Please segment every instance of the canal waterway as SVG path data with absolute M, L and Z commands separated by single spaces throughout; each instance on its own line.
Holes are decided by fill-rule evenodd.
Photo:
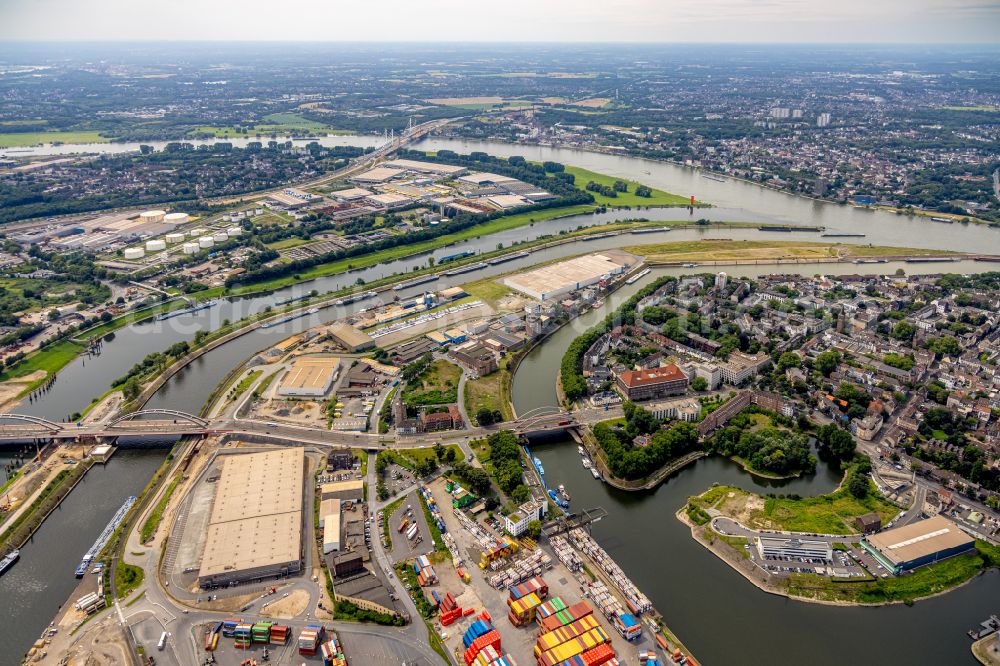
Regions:
M 21 559 L 0 578 L 0 666 L 14 666 L 21 663 L 21 659 L 78 585 L 74 572 L 81 559 L 127 497 L 141 491 L 166 456 L 167 448 L 145 448 L 141 449 L 119 449 L 107 464 L 93 466 L 63 503 L 57 508 L 21 550 Z
M 707 458 L 684 470 L 653 491 L 637 494 L 618 493 L 594 481 L 580 464 L 575 446 L 549 445 L 538 450 L 553 483 L 566 482 L 578 507 L 603 505 L 612 515 L 594 527 L 596 537 L 646 592 L 691 649 L 708 664 L 841 663 L 846 659 L 915 664 L 966 663 L 970 659 L 964 631 L 995 610 L 1000 594 L 1000 575 L 993 573 L 960 590 L 910 608 L 842 609 L 809 605 L 763 594 L 693 541 L 673 515 L 688 495 L 699 493 L 716 481 L 752 488 L 761 483 L 726 461 Z M 737 181 L 715 182 L 683 167 L 573 150 L 432 139 L 417 145 L 423 149 L 484 150 L 500 155 L 520 154 L 530 159 L 550 159 L 640 181 L 717 204 L 720 208 L 697 210 L 694 216 L 744 221 L 825 226 L 831 231 L 868 234 L 864 237 L 831 240 L 1000 254 L 999 231 L 975 225 L 949 225 L 801 199 Z M 13 655 L 21 654 L 41 632 L 73 588 L 72 569 L 125 497 L 142 489 L 165 453 L 161 451 L 119 452 L 106 468 L 95 467 L 27 546 L 24 559 L 0 579 L 0 637 Z M 426 255 L 290 287 L 268 296 L 224 301 L 205 311 L 156 323 L 132 326 L 117 332 L 99 357 L 80 358 L 63 370 L 50 392 L 17 410 L 56 419 L 79 410 L 145 354 L 251 313 L 275 302 L 316 289 L 322 292 L 426 266 Z M 368 304 L 364 303 L 325 309 L 316 315 L 245 335 L 203 356 L 172 379 L 151 400 L 149 405 L 197 412 L 220 380 L 244 359 L 295 332 L 340 317 Z M 605 306 L 558 332 L 533 351 L 514 378 L 514 402 L 518 412 L 555 403 L 555 381 L 561 356 L 569 342 L 645 283 L 668 270 L 678 275 L 691 269 L 662 269 L 608 298 Z M 745 229 L 696 229 L 574 242 L 534 253 L 531 257 L 398 292 L 403 297 L 448 284 L 460 284 L 565 256 L 628 245 L 697 238 L 820 240 L 816 233 L 777 234 Z M 434 252 L 435 258 L 469 248 L 485 252 L 521 239 L 612 219 L 639 216 L 663 220 L 684 218 L 684 209 L 652 210 L 546 222 L 462 243 Z M 775 272 L 823 273 L 894 272 L 899 266 L 909 273 L 990 271 L 992 265 L 967 261 L 941 264 L 836 264 L 726 267 L 728 274 L 749 276 Z M 786 486 L 792 492 L 825 492 L 832 485 L 827 475 L 819 473 Z M 73 532 L 79 544 L 56 537 Z M 18 662 L 3 655 L 0 665 Z

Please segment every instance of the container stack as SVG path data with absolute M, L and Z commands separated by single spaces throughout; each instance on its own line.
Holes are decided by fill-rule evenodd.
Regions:
M 545 570 L 551 567 L 551 558 L 540 549 L 536 549 L 526 556 L 516 561 L 508 568 L 492 576 L 488 580 L 489 584 L 497 589 L 504 589 L 541 574 Z M 491 568 L 495 565 L 500 567 L 500 563 L 494 563 Z
M 261 621 L 254 624 L 252 628 L 252 642 L 256 644 L 266 644 L 270 643 L 270 629 L 273 624 L 272 622 Z
M 96 592 L 92 592 L 78 599 L 74 605 L 76 609 L 89 615 L 105 607 L 105 598 Z
M 270 627 L 269 638 L 269 643 L 273 645 L 282 645 L 287 644 L 291 632 L 289 626 L 277 625 L 273 625 Z
M 490 548 L 494 542 L 494 538 L 479 524 L 473 520 L 462 511 L 453 511 L 453 513 L 462 525 L 476 540 L 484 550 Z
M 234 637 L 235 627 L 243 621 L 238 618 L 228 618 L 222 621 L 222 635 L 225 637 Z
M 562 662 L 559 666 L 619 666 L 620 663 L 610 644 L 603 644 L 589 650 L 581 654 L 572 657 Z
M 252 643 L 252 633 L 253 625 L 248 623 L 242 623 L 242 622 L 235 626 L 233 635 L 234 639 L 234 646 L 237 648 L 249 648 Z
M 324 628 L 319 625 L 308 625 L 299 633 L 298 644 L 298 651 L 300 655 L 308 656 L 312 656 L 316 655 L 323 640 L 325 632 Z
M 413 565 L 414 571 L 417 575 L 417 583 L 422 587 L 438 583 L 438 579 L 435 571 L 426 555 L 422 555 L 415 560 Z
M 535 619 L 535 613 L 538 606 L 542 603 L 540 598 L 536 593 L 532 592 L 510 602 L 510 610 L 508 614 L 508 618 L 515 627 L 523 626 Z
M 565 610 L 545 618 L 539 619 L 538 623 L 542 634 L 552 631 L 560 627 L 574 623 L 587 616 L 592 615 L 593 609 L 589 602 L 582 600 L 581 601 L 569 607 Z
M 443 536 L 447 531 L 440 509 L 435 500 L 431 492 L 427 487 L 422 485 L 420 490 L 432 519 L 437 526 Z
M 559 627 L 553 630 L 539 635 L 534 648 L 534 654 L 537 659 L 544 653 L 569 640 L 575 638 L 600 626 L 598 619 L 591 614 L 584 617 L 570 624 Z
M 498 655 L 501 649 L 501 641 L 500 634 L 494 629 L 491 630 L 475 638 L 466 649 L 464 656 L 464 660 L 467 666 L 472 666 L 481 652 L 489 646 Z
M 595 627 L 585 633 L 570 639 L 543 653 L 537 659 L 538 666 L 558 666 L 577 656 L 581 657 L 584 666 L 598 666 L 605 663 L 616 656 L 610 645 L 610 637 L 602 627 Z
M 441 615 L 440 619 L 442 626 L 448 626 L 466 614 L 470 614 L 474 611 L 470 608 L 467 613 L 460 607 L 452 594 L 448 591 L 440 600 L 439 607 Z
M 536 577 L 510 588 L 508 604 L 509 607 L 513 602 L 531 593 L 536 593 L 541 600 L 547 598 L 549 591 L 547 583 L 541 577 Z
M 519 546 L 515 540 L 505 537 L 496 540 L 494 544 L 482 552 L 479 565 L 481 569 L 485 569 L 492 563 L 514 554 L 518 550 Z
M 650 601 L 624 573 L 617 564 L 597 543 L 590 535 L 580 528 L 575 528 L 568 533 L 574 545 L 596 562 L 608 576 L 624 597 L 631 613 L 635 615 L 639 615 L 653 609 Z
M 343 653 L 341 644 L 335 635 L 331 634 L 328 640 L 320 645 L 320 653 L 322 657 L 324 666 L 347 666 L 347 660 Z
M 582 566 L 582 561 L 576 551 L 566 540 L 563 536 L 554 536 L 549 538 L 549 542 L 560 562 L 572 572 L 578 571 Z
M 541 604 L 536 611 L 536 620 L 541 621 L 546 617 L 548 617 L 562 611 L 566 610 L 567 606 L 561 597 L 555 597 Z

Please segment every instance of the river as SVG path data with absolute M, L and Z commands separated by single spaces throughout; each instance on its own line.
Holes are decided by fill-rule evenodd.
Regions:
M 761 593 L 694 542 L 673 515 L 688 495 L 701 492 L 715 481 L 754 487 L 754 479 L 727 462 L 709 458 L 689 467 L 652 492 L 637 494 L 611 492 L 582 469 L 574 446 L 551 445 L 538 449 L 553 482 L 566 482 L 577 506 L 604 506 L 612 516 L 594 527 L 596 536 L 647 593 L 690 648 L 708 664 L 840 663 L 846 658 L 913 664 L 965 663 L 971 659 L 964 631 L 996 610 L 1000 578 L 995 572 L 957 592 L 907 608 L 837 609 L 794 602 Z M 719 183 L 679 166 L 566 149 L 433 139 L 419 143 L 421 149 L 483 150 L 498 155 L 520 154 L 530 159 L 559 161 L 638 181 L 715 203 L 719 208 L 695 211 L 695 217 L 826 226 L 830 232 L 865 233 L 868 237 L 831 240 L 976 252 L 1000 252 L 999 231 L 974 225 L 951 225 L 806 200 L 735 181 Z M 25 558 L 0 580 L 5 599 L 17 598 L 0 609 L 0 624 L 19 655 L 42 630 L 72 588 L 62 581 L 123 499 L 143 486 L 163 456 L 161 452 L 120 452 L 106 468 L 96 468 L 25 549 Z M 369 281 L 427 264 L 426 255 L 289 287 L 269 296 L 223 301 L 207 310 L 157 323 L 135 325 L 118 331 L 99 356 L 78 359 L 64 369 L 49 393 L 17 410 L 57 419 L 82 408 L 145 354 L 194 335 L 199 328 L 211 329 L 280 300 L 315 289 L 331 291 L 354 283 L 358 277 Z M 366 303 L 331 308 L 281 326 L 256 331 L 210 352 L 173 378 L 151 400 L 149 405 L 196 412 L 226 373 L 254 353 L 301 329 L 341 317 Z M 649 280 L 667 270 L 661 270 L 611 296 L 601 311 L 594 311 L 555 334 L 532 353 L 514 378 L 514 402 L 518 412 L 555 403 L 554 384 L 562 353 L 571 340 Z M 530 257 L 400 292 L 402 297 L 445 284 L 459 284 L 568 255 L 626 245 L 709 237 L 820 240 L 816 233 L 775 234 L 746 229 L 695 229 L 574 242 L 534 253 Z M 627 216 L 666 220 L 683 219 L 687 210 L 655 210 L 549 221 L 436 250 L 435 258 L 466 249 L 484 251 L 543 234 Z M 727 267 L 726 272 L 737 276 L 776 272 L 828 273 L 892 272 L 901 266 L 907 273 L 976 272 L 994 268 L 989 264 L 965 261 L 945 264 L 816 265 Z M 71 525 L 82 547 L 39 548 L 43 535 L 57 534 Z M 831 480 L 821 474 L 798 481 L 812 492 L 825 492 Z

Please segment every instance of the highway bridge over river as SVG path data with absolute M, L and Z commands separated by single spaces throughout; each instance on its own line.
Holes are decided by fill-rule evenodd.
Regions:
M 415 448 L 458 437 L 483 437 L 500 430 L 510 430 L 520 436 L 531 437 L 574 430 L 582 425 L 617 416 L 620 410 L 611 411 L 592 409 L 572 413 L 551 407 L 533 410 L 514 420 L 485 427 L 473 427 L 457 430 L 394 436 L 365 432 L 335 430 L 270 421 L 230 418 L 206 419 L 180 411 L 165 409 L 147 409 L 113 417 L 97 423 L 77 423 L 57 422 L 34 416 L 15 414 L 0 414 L 0 444 L 30 441 L 102 441 L 125 437 L 155 438 L 159 437 L 229 435 L 237 438 L 241 435 L 269 436 L 273 439 L 334 446 Z

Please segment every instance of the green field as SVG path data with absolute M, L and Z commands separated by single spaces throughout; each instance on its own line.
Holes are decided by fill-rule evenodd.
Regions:
M 436 454 L 432 446 L 427 448 L 409 449 L 403 449 L 396 452 L 397 460 L 402 457 L 415 465 L 425 460 L 436 459 Z M 454 444 L 442 445 L 445 450 L 454 450 L 455 454 L 455 462 L 463 461 L 465 456 L 458 445 Z M 409 468 L 412 469 L 410 465 L 405 465 Z
M 306 244 L 311 241 L 298 237 L 294 237 L 288 238 L 282 240 L 267 244 L 267 247 L 276 251 L 290 248 Z
M 509 373 L 504 369 L 500 369 L 486 376 L 480 377 L 474 380 L 467 380 L 465 384 L 464 399 L 467 412 L 470 418 L 474 419 L 478 411 L 484 408 L 494 411 L 500 411 L 506 420 L 512 417 L 509 406 L 503 398 L 505 375 Z
M 228 138 L 251 137 L 258 135 L 278 135 L 283 133 L 300 132 L 309 132 L 319 134 L 351 134 L 355 132 L 344 130 L 339 130 L 291 112 L 271 114 L 264 117 L 263 122 L 247 128 L 246 132 L 239 131 L 236 127 L 212 126 L 201 126 L 192 129 L 189 133 L 194 135 L 205 134 L 211 134 L 217 138 Z
M 457 392 L 459 380 L 462 372 L 460 367 L 443 359 L 436 359 L 426 369 L 415 381 L 407 383 L 402 396 L 404 402 L 408 405 L 438 405 L 457 402 Z
M 996 112 L 1000 111 L 1000 107 L 993 105 L 975 105 L 973 106 L 949 106 L 941 107 L 945 110 L 954 111 L 969 111 L 992 112 Z
M 651 198 L 639 197 L 634 194 L 636 187 L 642 183 L 622 178 L 618 178 L 594 172 L 576 166 L 566 166 L 565 171 L 574 175 L 576 187 L 583 190 L 590 180 L 602 185 L 611 186 L 617 180 L 622 180 L 628 184 L 628 192 L 624 193 L 619 192 L 616 197 L 607 197 L 591 191 L 597 204 L 611 206 L 628 206 L 632 207 L 643 206 L 687 206 L 691 198 L 669 193 L 653 188 Z
M 848 535 L 857 533 L 854 523 L 856 517 L 871 512 L 876 512 L 881 516 L 883 524 L 887 523 L 899 512 L 899 507 L 889 502 L 880 495 L 874 485 L 870 484 L 868 497 L 858 500 L 843 487 L 830 494 L 804 498 L 782 497 L 763 497 L 732 486 L 716 486 L 700 496 L 689 499 L 689 504 L 704 509 L 715 508 L 723 515 L 736 519 L 750 529 L 775 529 L 810 533 Z
M 43 350 L 33 352 L 29 354 L 12 368 L 7 369 L 0 373 L 0 381 L 26 376 L 40 370 L 45 371 L 49 376 L 61 369 L 75 358 L 84 348 L 80 345 L 67 341 L 61 341 Z
M 74 144 L 97 143 L 109 142 L 111 139 L 101 136 L 97 131 L 58 131 L 52 132 L 4 133 L 0 133 L 0 148 L 14 148 L 35 146 L 41 144 L 57 142 Z
M 490 305 L 494 305 L 513 291 L 510 288 L 503 284 L 496 278 L 489 278 L 465 284 L 461 286 L 469 295 Z

